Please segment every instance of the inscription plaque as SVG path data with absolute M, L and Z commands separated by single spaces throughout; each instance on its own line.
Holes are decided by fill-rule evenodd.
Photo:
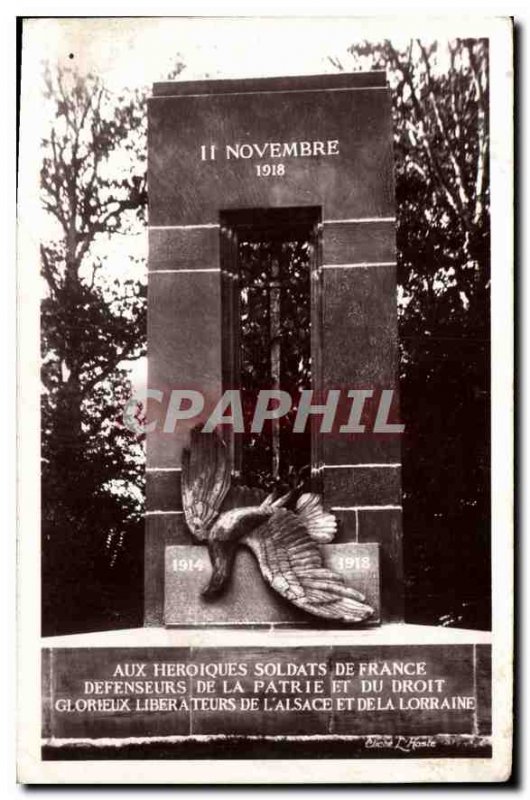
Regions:
M 265 582 L 259 570 L 254 557 L 246 548 L 241 547 L 237 554 L 231 581 L 223 595 L 213 601 L 207 601 L 199 594 L 208 581 L 211 569 L 206 547 L 184 546 L 167 546 L 165 553 L 165 594 L 164 623 L 169 626 L 189 627 L 230 625 L 311 627 L 340 626 L 336 620 L 327 621 L 321 618 L 315 618 L 290 604 L 272 590 Z M 348 543 L 321 546 L 325 566 L 344 576 L 346 583 L 365 595 L 367 603 L 374 608 L 374 616 L 366 621 L 365 625 L 374 625 L 380 622 L 380 590 L 379 545 Z
M 431 757 L 450 745 L 469 756 L 484 754 L 490 732 L 491 648 L 486 645 L 418 645 L 324 646 L 294 647 L 246 647 L 48 649 L 43 652 L 44 741 L 53 747 L 54 740 L 99 739 L 98 749 L 104 751 L 106 740 L 129 747 L 131 737 L 153 737 L 153 746 L 168 736 L 164 757 L 185 757 L 189 750 L 181 742 L 171 750 L 171 737 L 213 737 L 203 742 L 204 752 L 215 750 L 215 738 L 230 753 L 230 736 L 255 736 L 263 743 L 267 737 L 306 736 L 317 736 L 316 747 L 323 748 L 323 740 L 346 736 L 350 756 L 379 757 L 384 750 L 393 757 Z M 417 741 L 409 737 L 426 737 Z

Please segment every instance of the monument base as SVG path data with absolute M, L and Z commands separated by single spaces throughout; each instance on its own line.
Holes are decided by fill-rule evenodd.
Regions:
M 241 547 L 237 554 L 230 583 L 222 594 L 213 600 L 206 600 L 200 594 L 209 579 L 212 570 L 205 546 L 166 546 L 165 557 L 165 598 L 164 623 L 169 626 L 190 627 L 234 626 L 241 627 L 345 627 L 345 623 L 313 616 L 303 611 L 282 598 L 267 585 L 261 574 L 255 558 L 246 548 Z M 380 609 L 379 544 L 346 543 L 335 545 L 323 545 L 321 549 L 325 566 L 343 576 L 346 584 L 360 591 L 374 610 L 374 616 L 360 624 L 371 626 L 380 624 Z
M 487 633 L 408 625 L 386 625 L 376 628 L 353 631 L 237 631 L 228 647 L 223 632 L 143 629 L 44 639 L 42 643 L 43 713 L 42 745 L 44 759 L 156 758 L 281 757 L 380 758 L 491 757 L 491 635 Z

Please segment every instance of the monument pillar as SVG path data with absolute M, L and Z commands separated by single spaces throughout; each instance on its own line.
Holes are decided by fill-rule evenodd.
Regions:
M 377 397 L 383 390 L 396 389 L 398 366 L 394 198 L 391 108 L 384 72 L 230 81 L 205 81 L 156 84 L 149 105 L 149 248 L 148 339 L 149 389 L 162 392 L 163 402 L 153 399 L 148 405 L 148 419 L 157 426 L 147 437 L 146 537 L 145 552 L 145 625 L 164 624 L 165 547 L 191 544 L 180 502 L 180 459 L 187 432 L 165 433 L 163 427 L 171 390 L 195 389 L 204 395 L 210 408 L 221 396 L 227 376 L 226 349 L 222 344 L 227 314 L 223 252 L 228 247 L 222 221 L 229 216 L 276 213 L 284 225 L 311 214 L 319 234 L 311 270 L 311 353 L 314 389 L 324 395 L 328 389 L 368 389 Z M 325 505 L 335 513 L 340 523 L 337 545 L 352 543 L 379 545 L 383 621 L 403 620 L 403 589 L 400 450 L 397 436 L 370 434 L 318 436 L 312 441 L 312 467 L 322 489 Z

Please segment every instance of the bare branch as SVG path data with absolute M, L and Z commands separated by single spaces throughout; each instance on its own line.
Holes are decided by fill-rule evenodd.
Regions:
M 121 349 L 121 351 L 108 361 L 107 365 L 103 368 L 102 368 L 100 373 L 84 383 L 82 387 L 82 394 L 85 396 L 90 393 L 95 386 L 110 376 L 120 362 L 126 359 L 135 360 L 140 357 L 140 355 L 134 356 L 131 355 L 133 351 L 138 345 L 138 341 L 134 339 Z
M 341 61 L 340 60 L 337 56 L 328 56 L 327 58 L 330 63 L 331 63 L 333 67 L 339 71 L 343 72 L 344 68 Z
M 487 124 L 487 115 L 485 91 L 481 80 L 480 69 L 477 62 L 473 48 L 469 41 L 466 41 L 466 47 L 468 54 L 476 92 L 477 104 L 477 133 L 478 143 L 477 164 L 475 176 L 475 201 L 473 217 L 475 224 L 479 222 L 483 212 L 485 188 L 485 183 L 486 163 L 488 147 L 487 134 L 486 128 Z
M 466 210 L 458 193 L 454 194 L 446 178 L 442 167 L 431 144 L 426 128 L 424 110 L 418 98 L 413 76 L 412 57 L 412 42 L 408 51 L 408 63 L 404 65 L 391 43 L 387 42 L 388 49 L 391 56 L 393 68 L 403 76 L 403 80 L 410 92 L 412 106 L 416 121 L 418 137 L 426 155 L 432 170 L 451 208 L 458 216 L 464 226 L 468 229 L 470 224 Z
M 54 296 L 57 298 L 59 292 L 59 288 L 54 275 L 53 270 L 47 256 L 46 251 L 43 245 L 41 245 L 40 250 L 41 255 L 41 259 L 44 271 L 47 282 Z
M 429 97 L 438 129 L 442 137 L 448 151 L 449 159 L 454 171 L 454 178 L 460 201 L 460 205 L 461 211 L 467 215 L 467 210 L 469 203 L 461 168 L 455 153 L 452 140 L 441 115 L 434 89 L 430 65 L 428 55 L 421 41 L 417 39 L 417 43 L 419 47 L 426 74 Z

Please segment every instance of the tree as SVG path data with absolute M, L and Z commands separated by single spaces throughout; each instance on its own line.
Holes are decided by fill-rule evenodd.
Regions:
M 79 629 L 83 627 L 112 625 L 112 606 L 119 615 L 119 595 L 124 586 L 141 585 L 141 576 L 129 574 L 139 566 L 130 556 L 141 547 L 143 460 L 142 442 L 119 421 L 131 388 L 124 363 L 145 354 L 145 294 L 141 256 L 123 256 L 113 240 L 133 231 L 143 217 L 146 204 L 145 165 L 145 109 L 140 92 L 113 98 L 96 76 L 82 77 L 72 70 L 45 70 L 45 96 L 53 123 L 42 142 L 43 157 L 41 173 L 42 201 L 50 221 L 50 235 L 41 247 L 42 274 L 47 286 L 41 309 L 42 351 L 42 504 L 43 626 L 45 633 Z M 127 549 L 123 546 L 128 537 L 137 541 Z
M 350 47 L 354 68 L 386 69 L 392 91 L 396 187 L 402 415 L 406 426 L 403 448 L 404 525 L 406 570 L 409 576 L 407 618 L 418 621 L 481 627 L 489 626 L 490 564 L 489 511 L 489 296 L 490 280 L 488 48 L 486 40 L 456 40 L 445 45 L 416 40 L 399 50 L 389 41 Z M 339 59 L 330 59 L 339 70 L 344 68 Z

